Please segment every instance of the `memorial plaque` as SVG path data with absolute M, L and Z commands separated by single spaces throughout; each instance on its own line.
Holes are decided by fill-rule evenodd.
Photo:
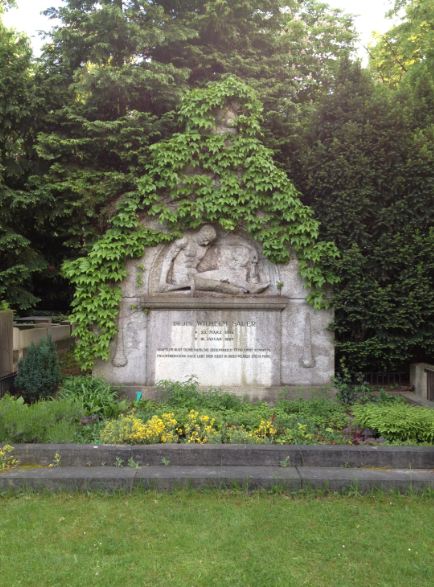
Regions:
M 151 380 L 155 382 L 165 379 L 176 380 L 184 380 L 189 377 L 195 377 L 201 385 L 219 386 L 226 385 L 240 386 L 247 385 L 277 385 L 280 381 L 279 367 L 280 361 L 280 311 L 243 311 L 179 310 L 167 311 L 161 310 L 151 312 L 149 325 L 150 331 L 159 334 L 151 340 L 148 349 L 148 372 Z

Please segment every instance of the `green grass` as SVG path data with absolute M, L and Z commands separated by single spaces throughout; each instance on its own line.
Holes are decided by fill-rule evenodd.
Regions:
M 279 494 L 210 491 L 206 492 L 184 491 L 170 494 L 138 493 L 127 495 L 24 495 L 0 498 L 0 586 L 76 586 L 229 587 L 320 586 L 355 587 L 359 586 L 418 587 L 432 585 L 433 571 L 434 511 L 432 497 L 411 495 L 339 496 L 294 496 Z

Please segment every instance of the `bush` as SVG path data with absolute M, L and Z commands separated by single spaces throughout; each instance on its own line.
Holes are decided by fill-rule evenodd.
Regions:
M 5 396 L 0 401 L 0 441 L 16 443 L 60 443 L 73 442 L 76 437 L 79 419 L 83 415 L 83 411 L 76 403 L 69 400 L 43 400 L 30 405 L 25 403 L 23 398 L 14 398 L 10 396 Z
M 159 381 L 158 388 L 162 396 L 162 401 L 168 405 L 176 408 L 214 410 L 234 410 L 242 408 L 248 403 L 232 394 L 219 391 L 211 390 L 204 393 L 199 390 L 197 382 L 194 378 L 190 378 L 185 382 Z
M 112 418 L 118 415 L 128 407 L 127 401 L 117 402 L 117 394 L 113 387 L 101 379 L 88 376 L 66 377 L 57 396 L 61 399 L 75 400 L 82 408 L 86 415 L 97 415 L 103 418 Z
M 400 441 L 423 442 L 430 443 L 434 442 L 434 410 L 427 408 L 416 407 L 405 404 L 397 403 L 395 404 L 370 404 L 354 406 L 352 411 L 356 422 L 363 427 L 373 429 L 386 439 L 392 441 Z
M 326 399 L 304 400 L 280 400 L 276 406 L 276 412 L 282 420 L 283 418 L 280 413 L 297 416 L 299 421 L 304 420 L 309 421 L 319 427 L 332 427 L 339 430 L 345 428 L 348 424 L 348 417 L 344 407 L 334 401 Z
M 25 400 L 31 402 L 50 397 L 55 393 L 61 381 L 61 377 L 58 358 L 55 346 L 51 338 L 49 337 L 43 339 L 36 345 L 32 343 L 25 355 L 18 365 L 18 374 L 15 381 L 15 385 Z
M 124 415 L 117 419 L 107 422 L 101 431 L 100 438 L 103 443 L 115 444 L 122 443 L 137 444 L 170 443 L 182 442 L 203 444 L 212 441 L 220 440 L 220 435 L 215 425 L 214 419 L 205 414 L 201 414 L 195 410 L 191 410 L 184 414 L 179 421 L 173 412 L 165 412 L 158 415 L 154 415 L 146 421 L 143 420 L 135 414 Z

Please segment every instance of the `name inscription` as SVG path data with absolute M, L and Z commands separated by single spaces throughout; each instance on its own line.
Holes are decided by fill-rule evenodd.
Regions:
M 215 359 L 256 359 L 271 358 L 271 349 L 250 347 L 245 344 L 249 338 L 247 329 L 255 329 L 256 321 L 211 321 L 185 322 L 173 321 L 172 326 L 172 332 L 183 331 L 184 335 L 188 333 L 194 346 L 174 346 L 157 348 L 156 357 L 161 358 Z

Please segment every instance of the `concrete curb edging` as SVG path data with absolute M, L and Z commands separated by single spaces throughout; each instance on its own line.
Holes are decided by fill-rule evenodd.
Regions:
M 355 489 L 362 493 L 377 489 L 404 492 L 411 490 L 417 492 L 427 489 L 434 489 L 434 472 L 427 470 L 390 469 L 384 470 L 356 469 L 333 467 L 241 467 L 237 466 L 221 467 L 203 467 L 152 466 L 139 468 L 95 467 L 66 467 L 25 470 L 11 470 L 0 474 L 0 492 L 39 491 L 102 491 L 106 492 L 123 491 L 129 492 L 136 488 L 160 490 L 171 490 L 181 488 L 228 488 L 241 487 L 247 489 L 267 489 L 280 488 L 292 491 L 299 491 L 305 489 L 340 491 Z
M 308 467 L 341 467 L 350 468 L 373 467 L 384 467 L 392 469 L 434 469 L 434 447 L 396 446 L 298 445 L 185 445 L 173 444 L 143 445 L 89 445 L 67 444 L 16 444 L 13 455 L 23 464 L 32 464 L 47 465 L 53 462 L 57 452 L 61 457 L 61 467 L 72 466 L 116 466 L 121 461 L 125 466 L 130 458 L 140 466 L 156 466 L 167 463 L 171 466 L 280 466 L 282 462 L 289 466 Z

